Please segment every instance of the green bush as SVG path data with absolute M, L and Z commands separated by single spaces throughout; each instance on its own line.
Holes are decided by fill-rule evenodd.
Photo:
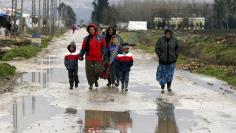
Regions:
M 34 46 L 33 46 L 30 44 L 26 44 L 25 46 L 17 47 L 9 51 L 1 57 L 1 60 L 5 61 L 9 61 L 15 59 L 13 58 L 19 57 L 27 59 L 31 58 L 37 55 L 42 49 L 47 47 L 50 41 L 52 40 L 53 36 L 50 36 L 46 38 L 42 38 L 41 45 L 40 47 Z
M 5 78 L 6 77 L 15 75 L 16 71 L 16 68 L 8 64 L 4 63 L 0 64 L 0 78 Z
M 40 47 L 33 46 L 29 45 L 26 46 L 15 48 L 7 52 L 2 58 L 2 60 L 7 61 L 11 60 L 17 57 L 22 57 L 26 59 L 28 59 L 34 56 L 41 50 Z

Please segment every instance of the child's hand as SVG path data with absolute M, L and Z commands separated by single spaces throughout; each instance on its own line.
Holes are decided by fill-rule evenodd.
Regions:
M 81 61 L 85 60 L 84 59 L 84 58 L 80 56 L 79 59 Z

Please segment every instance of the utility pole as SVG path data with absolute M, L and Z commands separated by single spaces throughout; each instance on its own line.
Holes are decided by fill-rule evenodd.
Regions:
M 50 12 L 51 24 L 51 28 L 50 28 L 52 33 L 53 31 L 54 33 L 54 0 L 51 0 L 50 7 Z
M 56 25 L 58 21 L 58 17 L 57 10 L 58 4 L 58 0 L 55 0 L 54 7 L 54 26 L 56 30 L 57 28 L 57 26 Z
M 58 12 L 58 29 L 60 28 L 60 23 L 61 23 L 61 16 L 63 15 Z M 58 3 L 58 10 L 60 5 L 61 5 L 61 0 L 59 0 L 59 3 Z M 59 11 L 59 10 L 58 11 Z
M 19 23 L 20 29 L 23 33 L 24 31 L 24 27 L 23 14 L 23 6 L 24 0 L 21 0 L 21 11 L 20 24 Z
M 32 30 L 34 25 L 35 24 L 33 24 L 35 20 L 36 12 L 36 4 L 35 0 L 32 0 L 32 16 L 31 14 L 32 22 Z
M 39 0 L 39 6 L 38 4 L 39 11 L 38 15 L 39 13 L 38 18 L 39 22 L 38 20 L 39 31 L 41 31 L 41 0 Z
M 17 6 L 17 0 L 12 0 L 12 12 L 13 26 L 11 27 L 12 29 L 13 27 L 12 34 L 15 38 L 16 32 L 16 20 Z
M 47 0 L 47 4 L 45 5 L 47 5 L 46 10 L 46 18 L 49 19 L 49 13 L 50 9 L 49 11 L 50 3 L 50 2 L 51 1 Z
M 47 5 L 46 0 L 43 0 L 43 26 L 45 26 L 46 12 L 46 6 L 47 8 L 46 3 Z

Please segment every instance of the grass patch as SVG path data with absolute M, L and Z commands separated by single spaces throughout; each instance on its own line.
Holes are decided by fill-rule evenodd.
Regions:
M 34 46 L 33 46 L 30 44 L 28 44 L 25 46 L 15 48 L 9 51 L 4 55 L 2 56 L 2 60 L 4 61 L 8 61 L 12 60 L 17 57 L 28 59 L 33 57 L 37 55 L 42 49 L 47 47 L 48 46 L 48 42 L 53 38 L 51 37 L 47 38 L 43 38 L 42 40 L 42 43 L 40 47 Z
M 65 33 L 68 29 L 66 28 L 62 28 L 58 30 L 54 33 L 54 36 L 59 37 Z
M 155 47 L 153 46 L 148 46 L 140 44 L 136 45 L 132 48 L 138 49 L 140 49 L 145 50 L 143 51 L 147 53 L 151 53 L 155 52 Z
M 204 67 L 199 69 L 197 72 L 205 75 L 212 76 L 213 76 L 219 79 L 223 80 L 227 82 L 231 85 L 236 86 L 236 77 L 235 75 L 231 75 L 229 72 L 229 70 L 225 69 L 223 69 L 219 67 L 213 66 L 215 67 L 209 66 L 208 67 Z
M 0 66 L 0 78 L 5 78 L 9 76 L 12 76 L 16 74 L 16 68 L 10 65 L 5 63 L 1 63 Z
M 182 55 L 179 55 L 177 62 L 177 64 L 186 64 L 190 62 L 186 59 L 187 58 Z
M 33 46 L 29 45 L 26 46 L 15 48 L 7 52 L 2 58 L 2 60 L 7 61 L 11 60 L 17 57 L 22 57 L 26 59 L 28 59 L 36 55 L 37 55 L 37 53 L 41 50 L 40 47 Z
M 9 61 L 14 59 L 16 58 L 20 58 L 29 59 L 37 55 L 42 49 L 47 47 L 49 43 L 52 39 L 55 36 L 59 37 L 60 36 L 66 32 L 68 30 L 66 29 L 61 29 L 59 30 L 52 35 L 51 35 L 46 38 L 42 38 L 41 41 L 41 45 L 40 47 L 34 46 L 33 46 L 29 43 L 24 45 L 24 46 L 17 47 L 9 51 L 1 57 L 1 60 L 5 61 Z

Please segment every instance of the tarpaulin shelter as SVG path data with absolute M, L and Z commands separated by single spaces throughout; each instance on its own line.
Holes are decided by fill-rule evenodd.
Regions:
M 134 31 L 143 30 L 147 30 L 147 22 L 145 21 L 129 21 L 128 28 L 129 31 Z
M 6 27 L 6 25 L 9 20 L 9 16 L 7 14 L 3 13 L 0 12 L 0 27 Z

